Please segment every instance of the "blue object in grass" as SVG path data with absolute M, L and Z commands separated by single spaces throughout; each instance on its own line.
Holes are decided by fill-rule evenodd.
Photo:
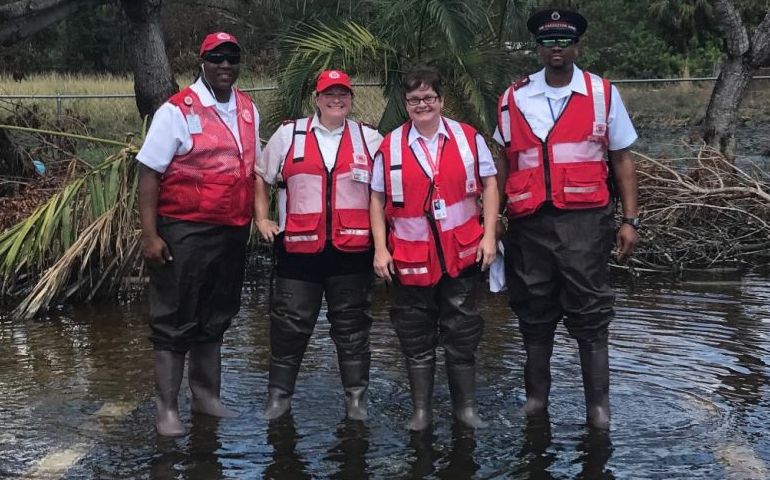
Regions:
M 41 176 L 45 176 L 46 169 L 45 165 L 42 161 L 38 160 L 33 160 L 32 162 L 34 166 L 35 170 L 35 172 Z

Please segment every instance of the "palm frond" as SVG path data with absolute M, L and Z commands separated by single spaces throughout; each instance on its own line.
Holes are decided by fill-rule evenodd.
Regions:
M 134 208 L 136 200 L 137 170 L 134 159 L 135 147 L 123 144 L 124 148 L 66 184 L 27 218 L 0 234 L 0 273 L 3 294 L 18 293 L 29 288 L 31 283 L 36 283 L 30 294 L 24 299 L 15 312 L 19 317 L 29 318 L 57 298 L 65 298 L 76 294 L 91 298 L 101 288 L 114 288 L 119 278 L 112 276 L 138 255 L 136 219 Z
M 429 29 L 434 29 L 441 34 L 439 42 L 448 46 L 452 51 L 464 50 L 472 45 L 481 22 L 480 7 L 476 2 L 472 2 L 460 0 L 428 0 L 425 6 L 425 20 Z
M 282 46 L 285 62 L 279 81 L 276 102 L 272 107 L 269 122 L 275 126 L 281 119 L 298 117 L 307 113 L 309 105 L 308 99 L 312 90 L 312 82 L 322 70 L 330 68 L 340 68 L 353 75 L 365 72 L 378 78 L 386 76 L 388 65 L 394 63 L 395 55 L 391 47 L 380 41 L 364 27 L 352 21 L 348 21 L 335 26 L 322 23 L 315 25 L 301 24 L 298 29 L 283 38 Z

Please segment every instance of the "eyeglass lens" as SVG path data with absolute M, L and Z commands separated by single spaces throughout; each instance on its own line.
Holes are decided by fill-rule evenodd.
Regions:
M 239 64 L 241 59 L 240 54 L 211 53 L 204 56 L 204 60 L 211 63 L 217 64 L 221 64 L 226 60 L 232 65 Z

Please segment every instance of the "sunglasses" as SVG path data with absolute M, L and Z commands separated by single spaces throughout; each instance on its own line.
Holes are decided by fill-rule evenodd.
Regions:
M 203 60 L 215 64 L 222 64 L 225 60 L 232 65 L 236 65 L 240 63 L 241 57 L 239 53 L 234 54 L 216 53 L 208 53 L 203 56 Z
M 557 38 L 555 39 L 543 39 L 537 40 L 537 43 L 546 48 L 552 48 L 556 46 L 563 48 L 567 48 L 576 43 L 577 43 L 577 39 L 567 38 Z

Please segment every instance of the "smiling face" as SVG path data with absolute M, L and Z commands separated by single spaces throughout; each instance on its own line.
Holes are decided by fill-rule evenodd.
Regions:
M 214 91 L 217 97 L 223 96 L 228 97 L 232 86 L 238 78 L 240 67 L 240 49 L 232 43 L 225 43 L 216 48 L 204 53 L 202 57 L 203 73 L 205 79 Z
M 405 96 L 406 109 L 410 118 L 420 131 L 423 126 L 430 127 L 438 125 L 443 107 L 443 100 L 432 87 L 422 83 L 419 87 L 406 93 Z
M 342 86 L 336 85 L 328 88 L 317 94 L 315 102 L 322 124 L 328 128 L 335 128 L 341 126 L 351 110 L 352 106 L 352 91 Z

